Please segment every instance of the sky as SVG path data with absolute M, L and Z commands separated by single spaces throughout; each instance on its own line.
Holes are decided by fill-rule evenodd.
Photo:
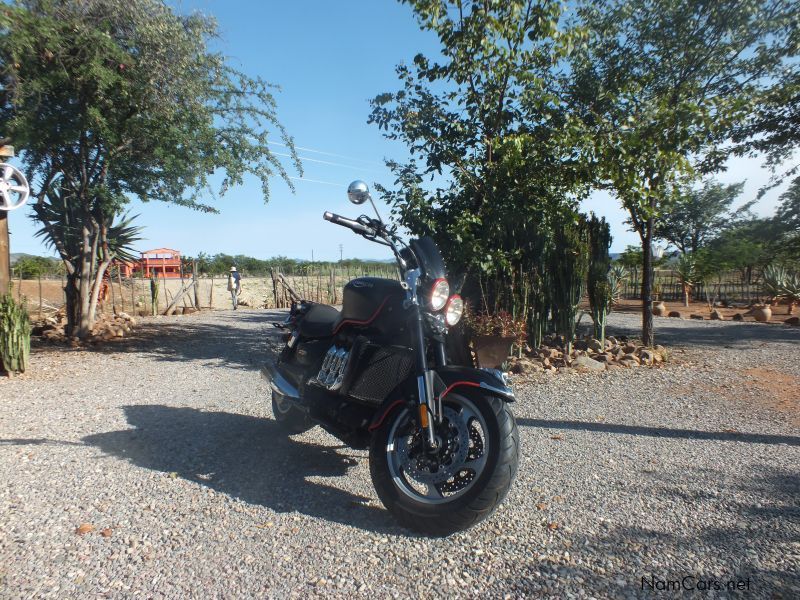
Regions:
M 299 259 L 336 260 L 340 258 L 390 259 L 388 251 L 322 219 L 325 210 L 353 217 L 365 211 L 347 202 L 346 187 L 354 179 L 391 186 L 394 180 L 382 160 L 407 156 L 403 145 L 385 139 L 375 125 L 368 125 L 369 100 L 378 94 L 399 89 L 394 67 L 401 62 L 410 63 L 416 53 L 436 54 L 438 42 L 434 34 L 420 31 L 410 8 L 394 0 L 366 0 L 285 2 L 276 0 L 187 0 L 170 3 L 183 13 L 198 10 L 216 17 L 223 37 L 217 46 L 236 67 L 252 76 L 260 76 L 282 88 L 276 95 L 279 119 L 293 137 L 304 168 L 304 180 L 295 180 L 295 194 L 277 177 L 272 180 L 270 202 L 264 204 L 258 180 L 252 179 L 210 203 L 219 209 L 219 214 L 206 214 L 162 203 L 131 202 L 130 213 L 140 215 L 136 222 L 145 228 L 138 250 L 166 247 L 180 250 L 185 255 L 228 253 L 265 258 L 281 255 Z M 626 216 L 618 201 L 605 192 L 597 192 L 583 203 L 583 209 L 606 217 L 612 227 L 612 252 L 622 252 L 628 244 L 638 244 L 638 236 L 624 224 Z M 734 159 L 716 179 L 728 183 L 747 180 L 740 204 L 754 197 L 770 175 L 758 159 Z M 52 254 L 34 234 L 37 226 L 29 219 L 30 207 L 10 213 L 11 251 L 45 255 Z M 757 205 L 754 212 L 762 216 L 772 215 L 783 186 L 770 191 Z M 271 149 L 286 154 L 286 149 L 276 144 Z M 388 207 L 377 204 L 384 216 L 388 216 Z

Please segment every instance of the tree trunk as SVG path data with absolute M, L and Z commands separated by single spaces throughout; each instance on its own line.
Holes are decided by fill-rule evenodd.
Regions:
M 651 215 L 644 224 L 643 249 L 642 297 L 642 342 L 647 347 L 654 346 L 653 318 L 652 309 L 652 285 L 653 279 L 652 256 L 652 244 L 654 219 Z
M 84 340 L 88 336 L 90 329 L 90 307 L 91 289 L 92 253 L 93 245 L 88 227 L 84 225 L 82 228 L 82 255 L 80 259 L 81 265 L 78 282 L 78 294 L 77 303 L 78 305 L 77 320 L 71 335 Z

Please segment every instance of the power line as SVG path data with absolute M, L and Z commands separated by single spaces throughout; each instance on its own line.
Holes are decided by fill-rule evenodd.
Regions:
M 331 152 L 316 150 L 308 147 L 296 146 L 294 147 L 298 150 L 340 158 L 362 162 L 378 166 L 386 166 L 376 161 L 367 160 Z M 287 144 L 274 141 L 268 141 L 269 144 L 285 147 L 289 147 Z
M 289 176 L 289 179 L 306 182 L 322 184 L 339 187 L 346 187 L 345 185 L 336 183 L 318 180 L 303 177 L 299 177 Z
M 373 169 L 361 166 L 357 166 L 349 165 L 302 156 L 298 156 L 298 158 L 305 161 L 324 164 L 338 167 L 343 168 L 347 168 L 361 171 L 378 172 Z M 273 152 L 274 155 L 279 156 L 288 157 L 292 157 L 292 154 L 277 152 Z

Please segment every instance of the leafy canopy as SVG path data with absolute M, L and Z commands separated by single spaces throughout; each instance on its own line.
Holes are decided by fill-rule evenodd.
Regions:
M 752 203 L 748 203 L 733 213 L 730 209 L 732 204 L 741 193 L 745 183 L 739 183 L 726 185 L 708 179 L 701 188 L 679 185 L 676 192 L 655 226 L 655 236 L 668 242 L 678 248 L 682 254 L 697 252 L 724 229 L 740 221 L 742 215 L 746 215 Z
M 223 55 L 208 50 L 208 43 L 218 35 L 215 20 L 199 14 L 179 16 L 160 0 L 18 0 L 0 8 L 0 131 L 24 151 L 22 155 L 30 179 L 37 182 L 40 201 L 56 177 L 83 202 L 90 198 L 106 205 L 113 212 L 126 202 L 126 193 L 147 200 L 161 200 L 209 211 L 216 210 L 199 199 L 208 190 L 212 175 L 221 172 L 220 193 L 242 182 L 246 172 L 260 178 L 265 201 L 269 196 L 269 178 L 276 174 L 292 185 L 284 168 L 266 144 L 272 129 L 292 148 L 292 142 L 276 118 L 272 86 L 259 78 L 251 78 L 231 67 Z M 296 169 L 301 169 L 292 149 Z

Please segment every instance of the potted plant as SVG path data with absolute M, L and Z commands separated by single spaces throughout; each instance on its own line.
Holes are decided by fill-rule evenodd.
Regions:
M 503 311 L 493 314 L 488 312 L 474 313 L 468 311 L 466 315 L 466 322 L 471 334 L 472 345 L 476 355 L 478 366 L 484 368 L 501 368 L 508 358 L 511 352 L 512 346 L 516 344 L 521 349 L 525 342 L 527 335 L 525 322 L 521 319 L 515 319 L 510 313 Z

